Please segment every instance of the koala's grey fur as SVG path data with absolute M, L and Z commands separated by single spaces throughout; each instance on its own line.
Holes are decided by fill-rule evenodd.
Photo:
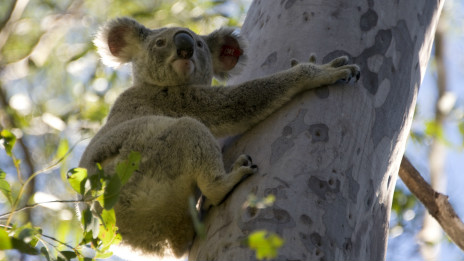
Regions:
M 139 169 L 122 189 L 120 200 L 115 207 L 118 227 L 124 242 L 143 251 L 162 255 L 169 248 L 178 257 L 188 251 L 194 232 L 188 209 L 188 197 L 195 194 L 196 187 L 213 204 L 219 204 L 230 190 L 246 175 L 256 173 L 257 168 L 246 155 L 240 156 L 228 174 L 223 165 L 221 150 L 216 140 L 217 137 L 241 133 L 265 118 L 300 92 L 359 76 L 359 68 L 355 65 L 348 65 L 347 57 L 340 57 L 327 64 L 319 65 L 312 63 L 293 64 L 291 69 L 263 78 L 228 87 L 210 87 L 212 76 L 223 78 L 239 63 L 244 60 L 244 41 L 232 29 L 224 28 L 205 36 L 200 36 L 185 28 L 165 28 L 150 30 L 130 18 L 121 18 L 111 21 L 101 29 L 96 38 L 95 43 L 104 62 L 111 66 L 132 62 L 134 85 L 120 95 L 111 110 L 106 123 L 91 141 L 81 159 L 80 166 L 88 169 L 89 174 L 96 173 L 96 163 L 101 163 L 105 173 L 113 173 L 117 162 L 126 159 L 131 151 L 141 152 L 142 158 Z M 188 52 L 178 46 L 179 39 L 192 45 Z

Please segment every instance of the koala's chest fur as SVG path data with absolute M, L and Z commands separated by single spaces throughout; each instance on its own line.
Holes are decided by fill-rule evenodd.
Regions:
M 134 86 L 124 92 L 117 100 L 112 108 L 108 118 L 108 124 L 119 124 L 125 121 L 134 119 L 139 117 L 150 116 L 164 116 L 176 118 L 187 116 L 200 120 L 204 124 L 208 126 L 208 122 L 203 119 L 197 118 L 196 115 L 206 111 L 214 105 L 214 100 L 207 98 L 215 95 L 203 95 L 202 92 L 206 92 L 205 87 L 181 86 L 160 87 L 151 85 L 145 85 L 141 86 Z M 209 94 L 216 93 L 213 88 L 209 87 Z M 199 96 L 203 97 L 200 103 Z

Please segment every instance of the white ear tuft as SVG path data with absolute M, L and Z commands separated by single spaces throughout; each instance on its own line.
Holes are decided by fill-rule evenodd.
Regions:
M 146 37 L 150 31 L 136 21 L 132 19 L 124 17 L 115 19 L 107 23 L 101 27 L 95 37 L 94 42 L 98 52 L 101 57 L 104 64 L 111 67 L 117 67 L 123 64 L 131 61 L 134 56 L 140 51 L 142 42 Z

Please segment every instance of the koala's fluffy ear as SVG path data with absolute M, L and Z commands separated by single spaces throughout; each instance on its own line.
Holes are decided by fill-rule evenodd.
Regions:
M 141 43 L 151 31 L 132 19 L 124 17 L 125 18 L 118 18 L 108 22 L 107 24 L 101 27 L 94 40 L 94 43 L 97 48 L 98 52 L 102 58 L 103 63 L 112 67 L 117 67 L 123 64 L 131 61 L 134 56 L 141 50 Z
M 246 40 L 236 32 L 236 29 L 226 27 L 215 31 L 206 36 L 203 36 L 211 52 L 212 56 L 213 68 L 214 76 L 220 79 L 225 79 L 229 77 L 231 70 L 235 68 L 234 73 L 239 71 L 238 65 L 243 65 L 246 61 L 245 49 L 246 49 Z

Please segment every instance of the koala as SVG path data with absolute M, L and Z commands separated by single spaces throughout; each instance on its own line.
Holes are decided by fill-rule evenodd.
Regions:
M 360 71 L 358 65 L 348 64 L 348 57 L 339 57 L 326 64 L 300 63 L 293 61 L 290 69 L 266 77 L 227 87 L 211 87 L 212 76 L 225 80 L 246 59 L 244 39 L 231 28 L 222 28 L 207 35 L 198 35 L 186 28 L 174 27 L 149 30 L 131 18 L 119 18 L 109 22 L 100 29 L 94 41 L 105 65 L 116 67 L 125 63 L 132 63 L 133 85 L 118 97 L 111 109 L 106 122 L 90 142 L 78 165 L 87 168 L 89 175 L 97 173 L 96 163 L 100 163 L 105 173 L 113 175 L 118 162 L 125 160 L 131 151 L 138 151 L 142 156 L 139 169 L 123 187 L 119 200 L 115 207 L 117 224 L 124 243 L 145 252 L 161 255 L 171 250 L 178 258 L 187 252 L 195 234 L 189 211 L 188 198 L 200 191 L 212 205 L 218 205 L 224 198 L 244 177 L 256 173 L 258 169 L 248 155 L 240 155 L 228 172 L 224 166 L 221 151 L 217 138 L 242 133 L 267 117 L 298 94 L 307 90 L 335 83 L 340 80 L 349 81 L 353 78 L 359 79 Z

